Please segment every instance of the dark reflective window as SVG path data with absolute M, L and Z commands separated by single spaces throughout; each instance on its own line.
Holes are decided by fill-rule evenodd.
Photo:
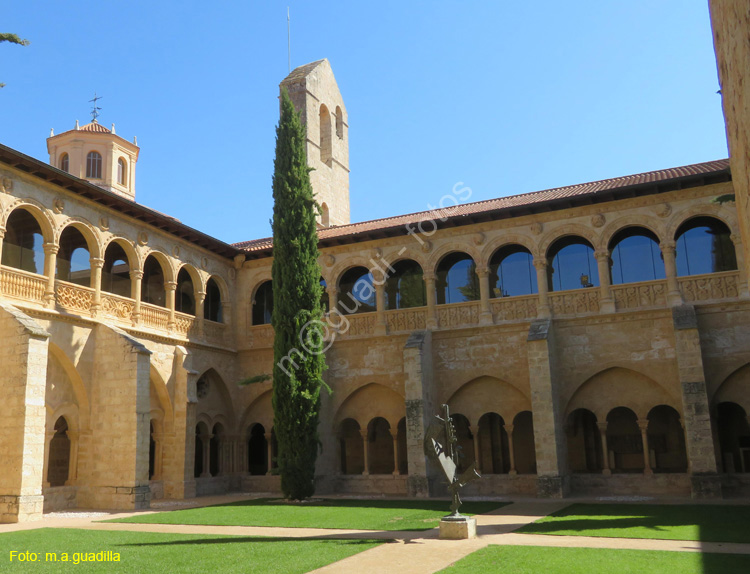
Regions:
M 612 284 L 618 284 L 665 279 L 665 270 L 657 237 L 647 229 L 634 227 L 622 230 L 615 235 L 610 242 L 611 258 L 611 274 Z
M 62 171 L 69 172 L 69 155 L 66 153 L 62 155 L 60 162 L 60 168 Z
M 142 282 L 141 287 L 141 300 L 143 302 L 164 307 L 166 301 L 163 269 L 154 256 L 148 256 L 144 265 Z
M 594 250 L 588 242 L 580 237 L 570 236 L 558 240 L 550 249 L 548 253 L 549 264 L 548 269 L 549 287 L 550 291 L 560 291 L 595 286 L 599 285 L 596 261 L 594 257 Z
M 221 293 L 217 283 L 213 278 L 209 278 L 206 285 L 206 293 L 204 303 L 204 318 L 211 321 L 218 322 L 223 322 L 222 310 Z
M 87 154 L 86 173 L 86 177 L 100 179 L 102 176 L 101 168 L 102 170 L 102 157 L 98 152 L 92 151 Z
M 82 286 L 89 287 L 91 282 L 90 257 L 87 243 L 84 237 L 80 231 L 74 227 L 70 226 L 63 230 L 60 239 L 60 245 L 56 260 L 56 278 L 63 281 L 77 284 Z
M 737 268 L 735 249 L 730 237 L 730 231 L 724 223 L 716 219 L 707 217 L 700 217 L 688 221 L 679 228 L 675 236 L 676 244 L 676 259 L 678 276 L 684 276 L 734 270 Z
M 252 307 L 252 325 L 270 324 L 272 319 L 273 303 L 272 281 L 268 280 L 259 286 L 255 294 Z
M 518 245 L 507 245 L 497 250 L 493 255 L 490 261 L 490 298 L 537 294 L 537 284 L 536 271 L 533 265 L 533 257 L 527 249 Z
M 376 302 L 375 287 L 373 283 L 373 277 L 367 268 L 363 267 L 355 267 L 345 272 L 339 282 L 338 310 L 343 314 L 349 314 L 369 312 L 374 312 L 376 309 Z
M 330 304 L 326 281 L 321 277 L 320 281 L 321 289 L 322 289 L 321 294 L 321 307 L 324 313 L 328 313 L 330 309 Z
M 478 278 L 476 274 L 476 266 L 473 260 L 467 253 L 456 252 L 450 254 L 443 258 L 438 266 L 436 280 L 436 304 L 454 303 L 479 300 L 480 296 Z
M 32 214 L 23 209 L 17 209 L 11 213 L 8 219 L 6 232 L 2 250 L 2 265 L 19 269 L 40 275 L 44 274 L 44 262 L 45 258 L 43 246 L 44 240 L 40 226 Z
M 184 267 L 178 272 L 178 277 L 175 298 L 175 310 L 182 313 L 193 315 L 195 314 L 195 297 L 193 281 L 188 271 Z
M 116 242 L 111 242 L 105 251 L 104 264 L 102 271 L 102 290 L 111 293 L 125 297 L 131 297 L 131 289 L 130 270 L 127 256 L 122 246 Z
M 417 262 L 410 260 L 403 260 L 391 265 L 395 271 L 389 273 L 385 286 L 386 310 L 397 309 L 426 306 L 426 293 L 421 266 Z

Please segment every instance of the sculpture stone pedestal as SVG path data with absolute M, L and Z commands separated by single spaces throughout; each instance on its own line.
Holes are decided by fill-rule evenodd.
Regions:
M 441 519 L 439 529 L 439 538 L 449 540 L 458 540 L 476 538 L 476 518 L 465 516 L 446 516 Z

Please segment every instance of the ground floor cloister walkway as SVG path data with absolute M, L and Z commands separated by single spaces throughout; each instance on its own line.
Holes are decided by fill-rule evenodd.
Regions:
M 423 531 L 389 531 L 265 527 L 116 523 L 95 522 L 111 518 L 121 518 L 164 511 L 198 507 L 247 500 L 248 495 L 224 495 L 158 505 L 152 511 L 124 513 L 120 512 L 75 511 L 48 514 L 40 521 L 15 524 L 0 524 L 0 534 L 17 531 L 44 528 L 77 528 L 91 530 L 128 531 L 186 534 L 253 536 L 293 538 L 338 539 L 380 539 L 390 542 L 333 563 L 314 571 L 321 574 L 355 573 L 360 574 L 381 573 L 385 569 L 403 574 L 430 574 L 441 570 L 470 554 L 489 545 L 499 545 L 648 550 L 713 553 L 750 554 L 750 544 L 671 540 L 520 534 L 513 532 L 521 527 L 582 500 L 572 499 L 557 501 L 520 500 L 489 513 L 476 516 L 478 537 L 474 539 L 460 541 L 438 540 L 438 529 Z

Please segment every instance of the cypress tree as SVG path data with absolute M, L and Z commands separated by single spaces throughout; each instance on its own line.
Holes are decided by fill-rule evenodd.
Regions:
M 318 209 L 310 181 L 305 149 L 306 135 L 305 128 L 286 90 L 282 88 L 280 120 L 277 129 L 273 184 L 274 209 L 273 222 L 273 300 L 272 323 L 275 330 L 273 384 L 274 429 L 278 447 L 278 463 L 282 491 L 287 498 L 301 500 L 314 494 L 315 464 L 319 448 L 318 427 L 322 373 L 325 367 L 324 355 L 313 352 L 315 344 L 305 338 L 312 333 L 305 326 L 320 319 L 322 313 L 320 276 L 315 215 Z

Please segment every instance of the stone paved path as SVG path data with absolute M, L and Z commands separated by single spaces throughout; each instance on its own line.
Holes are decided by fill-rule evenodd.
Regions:
M 416 532 L 297 528 L 111 523 L 94 522 L 107 518 L 149 514 L 155 511 L 195 507 L 247 499 L 247 495 L 231 496 L 209 497 L 143 512 L 117 513 L 76 512 L 48 515 L 43 520 L 29 523 L 0 525 L 0 533 L 41 528 L 74 528 L 115 531 L 119 530 L 189 534 L 289 537 L 294 538 L 361 538 L 386 540 L 390 542 L 313 571 L 320 574 L 371 574 L 378 574 L 384 571 L 396 571 L 400 574 L 431 574 L 447 567 L 464 557 L 490 544 L 511 545 L 653 550 L 716 553 L 750 554 L 750 544 L 716 543 L 664 540 L 521 534 L 513 533 L 520 527 L 568 506 L 574 501 L 545 501 L 529 500 L 513 503 L 490 513 L 477 516 L 477 539 L 461 541 L 438 540 L 438 529 Z

